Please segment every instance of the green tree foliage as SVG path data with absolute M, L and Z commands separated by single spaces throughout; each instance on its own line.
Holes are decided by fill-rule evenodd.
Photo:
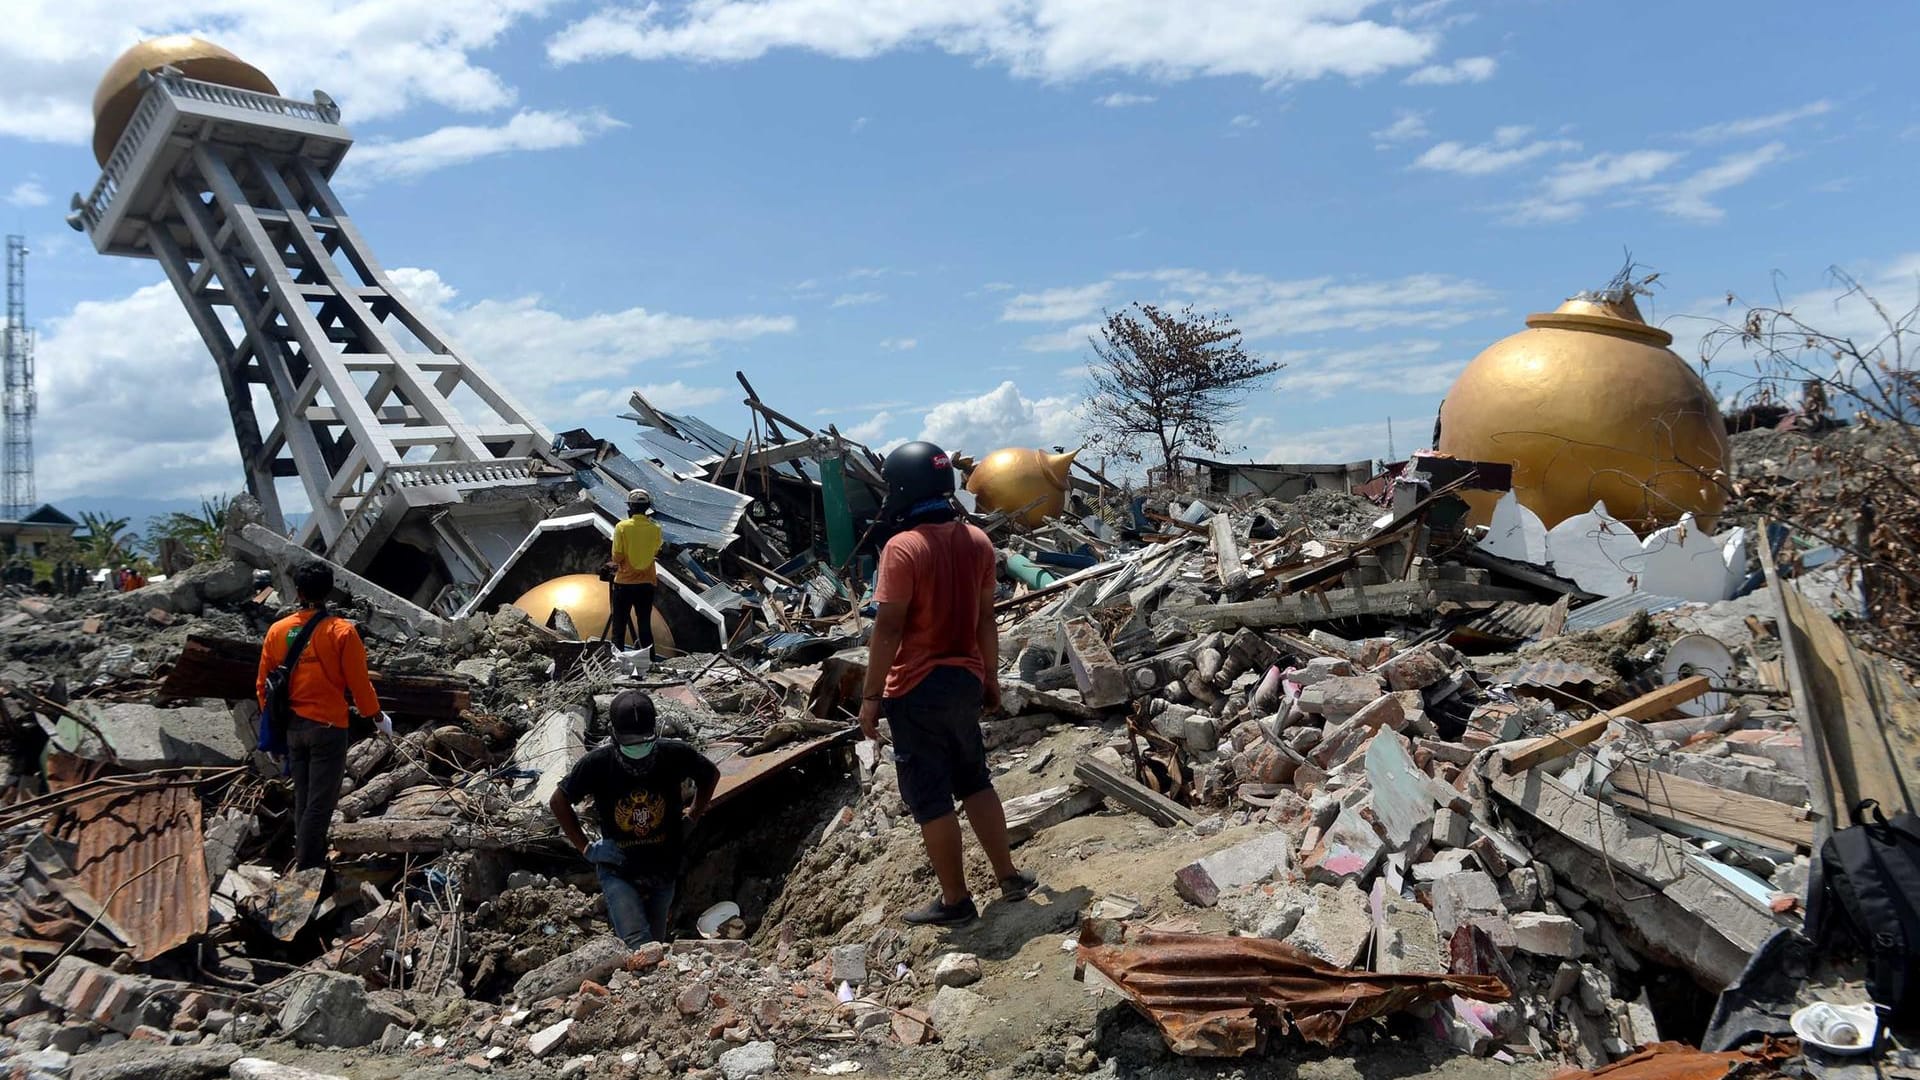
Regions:
M 81 559 L 92 568 L 116 567 L 132 561 L 138 536 L 128 531 L 130 520 L 126 518 L 116 518 L 100 512 L 82 511 L 80 516 L 87 535 L 82 541 Z
M 142 547 L 155 560 L 160 560 L 163 545 L 168 541 L 177 542 L 183 553 L 196 563 L 218 558 L 223 551 L 225 525 L 231 500 L 230 496 L 223 495 L 202 499 L 198 513 L 174 512 L 149 519 Z

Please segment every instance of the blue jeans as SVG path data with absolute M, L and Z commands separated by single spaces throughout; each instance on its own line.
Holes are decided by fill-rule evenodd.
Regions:
M 621 938 L 630 949 L 654 941 L 664 941 L 669 925 L 670 910 L 676 889 L 674 879 L 656 880 L 629 876 L 619 849 L 603 839 L 589 846 L 588 857 L 594 866 L 607 904 L 609 920 L 615 935 Z

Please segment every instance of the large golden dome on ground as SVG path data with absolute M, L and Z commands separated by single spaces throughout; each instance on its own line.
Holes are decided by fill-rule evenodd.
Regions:
M 1000 511 L 1017 512 L 1037 500 L 1041 500 L 1020 519 L 1030 526 L 1036 526 L 1065 510 L 1070 467 L 1078 451 L 1061 454 L 1049 454 L 1032 448 L 1005 448 L 989 454 L 974 467 L 968 478 L 966 490 L 975 495 L 982 512 Z
M 556 577 L 532 588 L 515 600 L 512 605 L 527 613 L 537 623 L 544 626 L 556 608 L 566 611 L 583 638 L 608 636 L 611 618 L 609 585 L 596 575 L 583 573 Z M 674 647 L 670 628 L 656 606 L 651 617 L 656 642 L 655 656 L 673 655 Z
M 94 127 L 93 147 L 97 162 L 104 166 L 145 91 L 139 84 L 139 74 L 169 65 L 181 70 L 188 78 L 279 96 L 279 91 L 267 76 L 219 45 L 188 35 L 171 35 L 145 40 L 131 47 L 112 63 L 98 85 L 93 102 Z
M 1526 330 L 1495 343 L 1470 362 L 1442 403 L 1438 450 L 1458 458 L 1513 463 L 1515 493 L 1549 528 L 1604 501 L 1609 513 L 1643 532 L 1694 512 L 1702 527 L 1712 529 L 1725 501 L 1722 489 L 1708 477 L 1727 465 L 1728 445 L 1723 419 L 1710 389 L 1694 369 L 1668 348 L 1673 336 L 1644 322 L 1631 296 L 1571 299 L 1554 312 L 1529 316 Z M 1496 495 L 1471 493 L 1475 524 L 1488 521 Z

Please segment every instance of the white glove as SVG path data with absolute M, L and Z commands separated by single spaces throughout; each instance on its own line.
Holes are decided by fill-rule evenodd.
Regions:
M 389 736 L 394 735 L 394 726 L 390 716 L 383 711 L 375 718 L 375 728 L 378 733 Z

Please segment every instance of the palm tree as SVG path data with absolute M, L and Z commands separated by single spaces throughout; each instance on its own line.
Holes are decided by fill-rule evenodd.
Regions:
M 110 517 L 103 513 L 82 510 L 80 519 L 88 534 L 82 557 L 95 568 L 119 566 L 131 560 L 133 544 L 137 542 L 137 536 L 127 532 L 130 519 Z
M 223 550 L 225 525 L 232 496 L 220 495 L 212 497 L 203 497 L 198 514 L 175 512 L 149 520 L 145 545 L 152 557 L 159 558 L 161 545 L 167 540 L 176 541 L 192 562 L 202 562 L 219 557 Z

